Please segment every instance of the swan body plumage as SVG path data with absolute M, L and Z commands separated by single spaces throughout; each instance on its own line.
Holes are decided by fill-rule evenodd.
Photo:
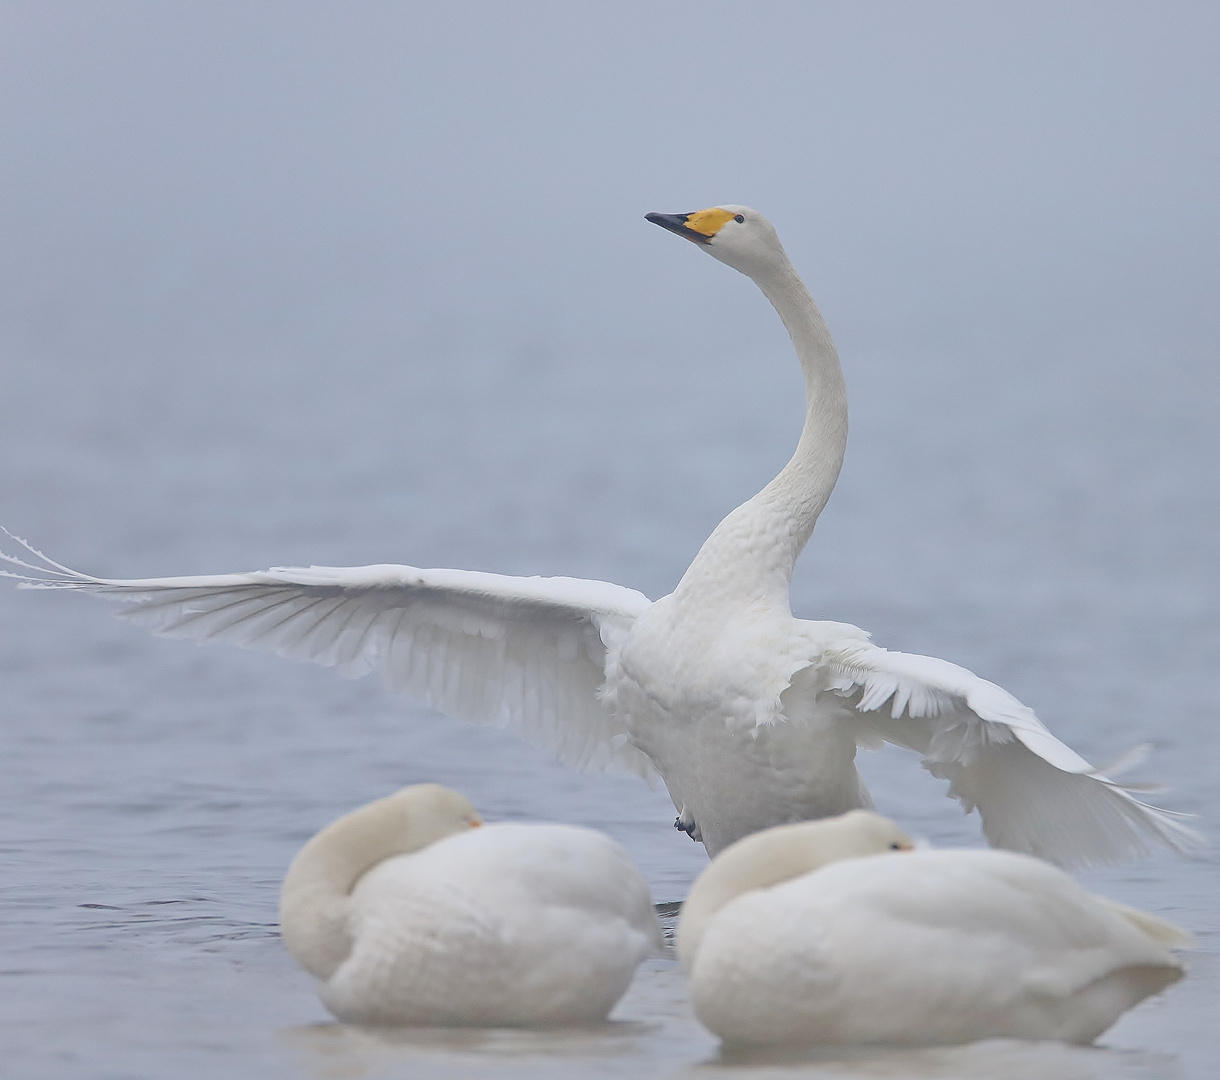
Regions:
M 1161 919 L 1093 896 L 1062 871 L 1034 857 L 1003 851 L 921 849 L 893 855 L 866 838 L 853 858 L 841 846 L 823 861 L 816 854 L 819 829 L 853 831 L 877 816 L 858 811 L 844 818 L 774 829 L 748 837 L 719 856 L 692 889 L 679 930 L 679 944 L 697 1016 L 728 1044 L 956 1044 L 994 1037 L 1090 1043 L 1133 1005 L 1182 978 L 1183 966 L 1167 946 L 1189 944 L 1189 936 Z M 793 856 L 776 871 L 784 847 Z M 757 840 L 764 851 L 749 852 Z
M 660 947 L 660 931 L 647 884 L 619 845 L 598 831 L 566 825 L 507 823 L 482 825 L 466 799 L 437 785 L 417 785 L 344 816 L 308 843 L 289 870 L 281 898 L 283 938 L 296 959 L 316 977 L 322 1002 L 341 1020 L 371 1024 L 512 1026 L 592 1023 L 603 1020 L 626 990 L 640 961 Z
M 131 602 L 126 615 L 162 634 L 228 642 L 333 666 L 352 676 L 379 669 L 390 685 L 456 718 L 510 727 L 574 767 L 618 766 L 667 784 L 683 828 L 713 855 L 754 830 L 872 805 L 854 764 L 857 747 L 887 741 L 916 751 L 968 811 L 977 807 L 989 842 L 1068 865 L 1119 861 L 1144 853 L 1150 841 L 1188 849 L 1200 839 L 1174 815 L 1143 803 L 1049 733 L 1032 711 L 999 687 L 941 659 L 886 651 L 853 625 L 795 619 L 788 600 L 791 571 L 836 483 L 847 439 L 847 398 L 837 354 L 826 324 L 766 218 L 747 207 L 728 205 L 686 215 L 647 215 L 755 280 L 788 329 L 806 378 L 807 417 L 796 451 L 773 481 L 719 523 L 671 594 L 653 602 L 637 591 L 602 581 L 500 575 L 397 565 L 293 568 L 212 576 L 119 580 L 97 578 L 68 569 L 25 546 L 35 562 L 8 556 L 28 587 L 80 589 Z

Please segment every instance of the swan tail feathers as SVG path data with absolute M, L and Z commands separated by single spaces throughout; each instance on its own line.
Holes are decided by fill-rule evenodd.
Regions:
M 1101 897 L 1097 897 L 1115 913 L 1154 941 L 1169 947 L 1188 950 L 1197 948 L 1199 944 L 1192 933 L 1156 915 Z

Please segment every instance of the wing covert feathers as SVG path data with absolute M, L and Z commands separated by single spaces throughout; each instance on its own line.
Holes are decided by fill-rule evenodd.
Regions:
M 994 846 L 1026 852 L 1067 867 L 1120 862 L 1148 854 L 1149 843 L 1162 843 L 1182 853 L 1198 849 L 1206 841 L 1183 821 L 1183 815 L 1148 805 L 1054 737 L 1028 708 L 998 686 L 944 660 L 885 650 L 860 637 L 836 642 L 822 653 L 829 690 L 850 700 L 860 714 L 863 741 L 878 737 L 921 753 L 924 765 L 933 775 L 950 781 L 949 793 L 968 811 L 978 808 L 986 837 Z

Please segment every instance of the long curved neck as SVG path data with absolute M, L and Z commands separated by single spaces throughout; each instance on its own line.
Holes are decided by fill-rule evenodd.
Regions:
M 821 313 L 793 267 L 785 260 L 780 267 L 754 279 L 778 313 L 790 335 L 804 372 L 807 409 L 805 423 L 795 453 L 779 474 L 756 495 L 727 516 L 705 542 L 675 591 L 676 597 L 695 590 L 703 598 L 710 588 L 737 602 L 787 603 L 792 570 L 835 486 L 844 457 L 848 427 L 846 390 L 835 346 Z
M 352 942 L 349 927 L 350 894 L 355 882 L 384 855 L 368 843 L 364 835 L 375 818 L 375 804 L 340 819 L 317 834 L 301 849 L 288 870 L 281 892 L 280 913 L 281 933 L 286 947 L 301 966 L 320 979 L 328 979 L 351 952 Z
M 350 954 L 352 947 L 352 894 L 363 875 L 379 863 L 394 856 L 414 853 L 438 841 L 481 824 L 481 819 L 465 797 L 436 783 L 416 784 L 350 812 L 320 831 L 302 848 L 290 866 L 282 886 L 280 908 L 282 939 L 297 962 L 321 980 L 328 979 Z
M 721 852 L 696 880 L 682 908 L 676 943 L 682 964 L 689 972 L 708 923 L 720 910 L 743 893 L 775 885 L 810 872 L 833 858 L 821 859 L 805 845 L 798 842 L 806 822 L 793 825 L 775 827 L 745 838 Z
M 775 826 L 745 837 L 719 853 L 696 880 L 683 906 L 676 942 L 682 964 L 690 970 L 708 924 L 721 909 L 746 892 L 770 887 L 805 875 L 837 861 L 882 852 L 896 839 L 909 845 L 909 839 L 899 831 L 883 833 L 880 842 L 861 833 L 861 811 L 854 811 L 842 817 Z M 864 814 L 863 821 L 884 821 L 873 814 Z
M 401 794 L 372 802 L 341 817 L 309 840 L 292 862 L 282 886 L 280 908 L 281 933 L 286 946 L 301 966 L 320 979 L 327 980 L 347 957 L 353 947 L 350 929 L 351 892 L 365 872 L 388 857 L 418 850 L 443 834 L 432 835 L 415 830 Z

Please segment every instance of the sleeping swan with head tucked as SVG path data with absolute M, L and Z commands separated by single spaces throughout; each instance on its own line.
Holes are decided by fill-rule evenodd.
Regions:
M 788 592 L 793 568 L 836 484 L 847 440 L 847 396 L 838 356 L 823 318 L 766 218 L 746 206 L 723 205 L 689 214 L 649 214 L 647 218 L 752 279 L 784 322 L 804 372 L 807 415 L 794 455 L 773 480 L 718 524 L 672 593 L 654 602 L 632 589 L 596 580 L 526 577 L 393 565 L 293 568 L 202 577 L 114 580 L 80 574 L 30 551 L 42 565 L 14 558 L 28 587 L 77 589 L 131 602 L 126 615 L 162 634 L 226 642 L 337 667 L 349 675 L 380 669 L 389 684 L 456 718 L 509 727 L 579 768 L 618 765 L 664 781 L 678 811 L 677 825 L 714 854 L 751 832 L 783 823 L 816 819 L 872 804 L 854 763 L 857 747 L 892 743 L 913 750 L 967 810 L 978 809 L 990 844 L 1073 865 L 1119 861 L 1144 853 L 1151 842 L 1187 849 L 1200 839 L 1172 814 L 1143 803 L 1050 734 L 1030 709 L 990 682 L 941 659 L 886 651 L 855 625 L 793 618 Z
M 464 796 L 435 784 L 421 784 L 369 804 L 340 818 L 311 839 L 292 862 L 281 895 L 281 935 L 294 958 L 317 979 L 322 1002 L 341 1020 L 368 1024 L 514 1026 L 601 1022 L 625 992 L 640 961 L 661 947 L 661 936 L 647 883 L 619 845 L 600 832 L 574 826 L 506 823 L 485 825 Z
M 838 818 L 773 828 L 748 836 L 717 856 L 692 887 L 678 930 L 678 947 L 699 1019 L 729 1044 L 956 1044 L 994 1037 L 1090 1043 L 1129 1008 L 1182 978 L 1183 965 L 1166 946 L 1189 946 L 1190 935 L 1154 916 L 1092 896 L 1056 867 L 1026 855 L 988 850 L 916 850 L 896 824 L 872 812 L 854 811 Z

